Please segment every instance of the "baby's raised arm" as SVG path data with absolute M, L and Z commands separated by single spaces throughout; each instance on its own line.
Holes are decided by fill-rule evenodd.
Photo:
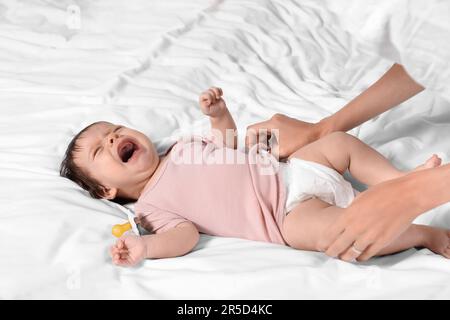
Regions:
M 216 139 L 221 140 L 227 147 L 235 149 L 237 145 L 236 125 L 222 97 L 223 93 L 221 88 L 212 87 L 200 95 L 199 102 L 202 112 L 206 115 L 210 117 L 212 133 Z
M 180 256 L 187 254 L 195 247 L 199 239 L 199 233 L 195 226 L 190 222 L 182 222 L 175 227 L 165 232 L 161 233 L 142 236 L 141 237 L 130 235 L 119 238 L 116 244 L 111 247 L 110 253 L 114 264 L 121 266 L 133 266 L 145 259 L 168 258 Z

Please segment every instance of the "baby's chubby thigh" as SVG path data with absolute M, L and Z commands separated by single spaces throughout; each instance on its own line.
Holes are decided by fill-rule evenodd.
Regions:
M 284 219 L 282 230 L 282 235 L 287 244 L 291 247 L 296 249 L 314 251 L 320 251 L 319 246 L 319 242 L 325 231 L 332 225 L 345 209 L 334 206 L 317 198 L 311 198 L 296 205 Z
M 324 149 L 326 146 L 321 140 L 317 140 L 309 144 L 298 149 L 288 157 L 288 161 L 294 158 L 315 162 L 328 167 L 334 169 L 333 167 L 325 155 Z
M 346 146 L 346 141 L 349 137 L 348 134 L 341 132 L 334 132 L 297 150 L 288 157 L 288 160 L 295 158 L 318 163 L 333 169 L 342 174 L 348 169 L 348 154 Z

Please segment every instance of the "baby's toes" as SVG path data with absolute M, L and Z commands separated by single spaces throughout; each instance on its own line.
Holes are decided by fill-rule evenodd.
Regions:
M 443 256 L 448 258 L 449 254 L 448 250 L 450 250 L 450 231 L 444 229 L 432 227 L 428 227 L 428 240 L 425 246 L 429 249 L 435 253 Z
M 425 162 L 424 167 L 425 168 L 433 168 L 437 167 L 441 165 L 442 159 L 438 156 L 435 154 Z
M 445 258 L 450 259 L 450 248 L 448 248 L 444 251 L 443 255 Z
M 450 259 L 450 245 L 448 245 L 443 251 L 442 255 L 448 259 Z
M 446 245 L 443 251 L 442 255 L 447 258 L 450 259 L 450 230 L 446 232 L 447 234 L 447 238 Z
M 450 230 L 448 231 L 447 232 L 447 250 L 450 250 Z
M 435 154 L 434 156 L 433 154 L 432 160 L 434 167 L 440 166 L 442 164 L 442 160 L 439 156 Z

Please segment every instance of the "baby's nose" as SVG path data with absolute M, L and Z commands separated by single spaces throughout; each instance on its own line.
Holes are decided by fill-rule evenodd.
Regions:
M 117 140 L 118 136 L 115 134 L 117 133 L 111 133 L 113 134 L 108 137 L 108 142 L 112 145 L 114 142 L 116 138 Z

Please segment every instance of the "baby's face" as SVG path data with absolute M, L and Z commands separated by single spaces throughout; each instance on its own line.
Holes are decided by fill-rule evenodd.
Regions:
M 92 126 L 80 136 L 77 144 L 80 146 L 80 150 L 75 153 L 75 163 L 84 170 L 90 176 L 99 181 L 102 185 L 111 190 L 112 194 L 108 194 L 105 198 L 112 199 L 118 196 L 124 196 L 124 191 L 135 189 L 137 185 L 142 185 L 155 171 L 159 163 L 159 158 L 154 146 L 148 137 L 138 131 L 122 126 L 106 122 L 102 122 Z

